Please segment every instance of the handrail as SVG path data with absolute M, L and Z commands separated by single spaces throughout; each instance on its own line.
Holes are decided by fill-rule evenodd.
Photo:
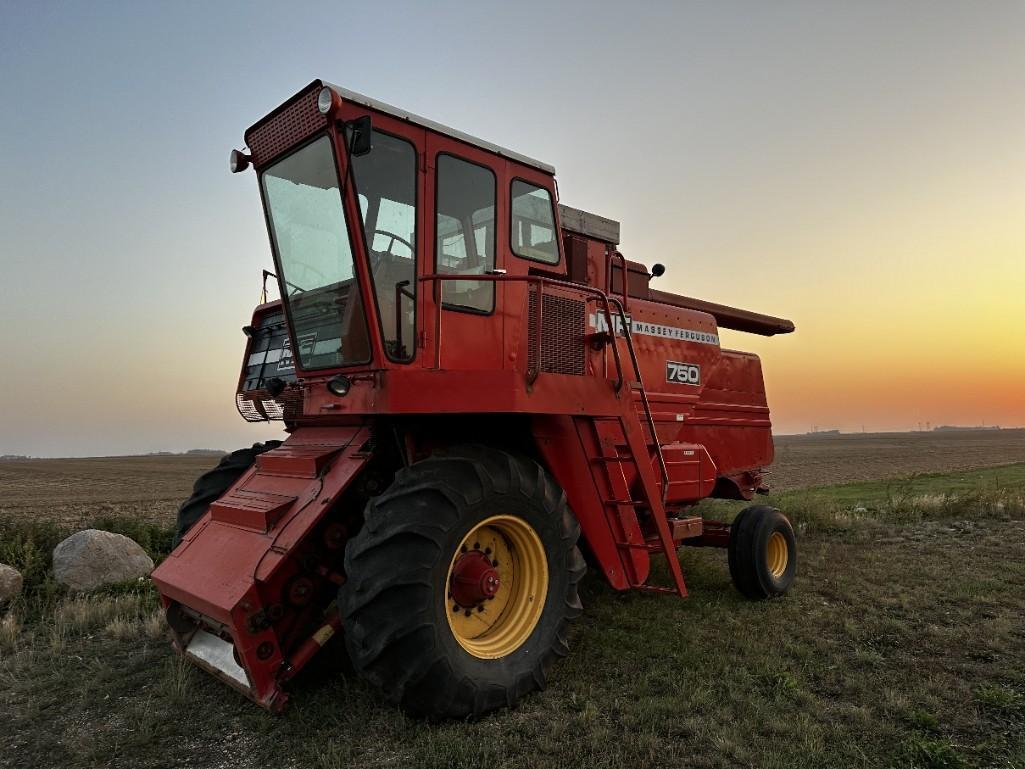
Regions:
M 402 326 L 402 316 L 401 297 L 404 295 L 415 302 L 416 298 L 415 294 L 405 288 L 412 282 L 408 280 L 404 280 L 395 283 L 395 355 L 401 358 L 405 358 L 404 344 Z
M 435 368 L 440 368 L 440 331 L 442 306 L 440 284 L 445 281 L 525 282 L 537 285 L 539 300 L 543 293 L 543 287 L 547 285 L 569 289 L 595 298 L 603 303 L 607 326 L 614 339 L 614 325 L 612 321 L 612 310 L 609 296 L 599 289 L 581 284 L 534 275 L 480 274 L 442 274 L 435 273 L 419 276 L 418 282 L 432 282 L 435 305 Z M 618 393 L 621 389 L 624 382 L 622 364 L 617 345 L 612 345 L 617 372 L 615 388 Z M 538 346 L 538 368 L 541 363 L 541 339 L 542 329 L 540 323 L 542 317 L 541 306 L 542 302 L 538 301 L 538 310 L 535 314 L 536 338 Z
M 618 257 L 621 263 L 622 285 L 623 309 L 626 310 L 629 299 L 628 270 L 627 259 L 618 249 L 612 248 L 608 258 L 607 266 L 609 285 L 609 293 L 613 293 L 613 286 L 614 272 L 613 261 Z
M 528 383 L 533 384 L 541 370 L 542 301 L 544 286 L 550 285 L 569 289 L 595 298 L 603 303 L 617 375 L 614 385 L 616 392 L 620 392 L 624 383 L 624 372 L 612 317 L 612 305 L 615 305 L 624 330 L 624 335 L 639 389 L 641 400 L 663 479 L 662 492 L 663 506 L 667 498 L 669 481 L 668 469 L 658 439 L 649 400 L 648 400 L 632 338 L 632 332 L 623 302 L 601 290 L 590 286 L 535 275 L 479 274 L 441 274 L 435 273 L 421 276 L 418 281 L 433 283 L 435 304 L 435 367 L 440 369 L 441 341 L 440 335 L 442 306 L 440 284 L 444 281 L 456 281 L 463 280 L 501 282 L 507 281 L 531 283 L 537 286 L 538 298 L 535 316 L 537 352 L 537 371 L 527 370 Z M 624 289 L 626 277 L 624 270 Z
M 624 334 L 627 341 L 627 346 L 637 379 L 640 396 L 655 448 L 663 481 L 662 490 L 662 502 L 664 506 L 668 496 L 669 477 L 667 465 L 657 435 L 654 421 L 635 350 L 633 345 L 631 324 L 627 320 L 624 304 L 614 297 L 610 300 L 617 305 L 624 327 Z M 613 344 L 614 348 L 619 346 Z

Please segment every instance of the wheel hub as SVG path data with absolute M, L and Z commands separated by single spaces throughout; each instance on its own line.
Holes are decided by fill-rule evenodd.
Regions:
M 521 647 L 531 635 L 543 612 L 548 589 L 548 567 L 546 551 L 538 534 L 524 519 L 514 515 L 500 514 L 484 519 L 468 531 L 453 553 L 443 595 L 447 600 L 445 613 L 454 638 L 466 652 L 480 659 L 496 659 L 509 655 Z
M 775 531 L 770 536 L 766 544 L 766 564 L 768 569 L 774 578 L 779 579 L 786 571 L 789 560 L 789 549 L 787 541 L 781 532 Z
M 489 558 L 478 549 L 461 554 L 452 566 L 450 587 L 452 599 L 460 606 L 466 608 L 473 608 L 494 597 L 500 588 L 500 577 Z

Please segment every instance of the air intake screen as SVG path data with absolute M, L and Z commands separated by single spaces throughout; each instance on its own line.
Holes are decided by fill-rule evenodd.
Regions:
M 584 344 L 585 322 L 585 303 L 578 300 L 544 293 L 542 303 L 541 372 L 577 375 L 583 375 L 585 366 L 585 348 Z M 537 367 L 536 311 L 537 297 L 535 291 L 531 290 L 528 299 L 528 364 L 532 369 Z

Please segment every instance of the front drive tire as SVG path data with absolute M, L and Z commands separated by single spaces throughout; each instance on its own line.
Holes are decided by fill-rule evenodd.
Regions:
M 358 673 L 411 713 L 432 719 L 478 717 L 497 708 L 514 706 L 527 692 L 543 688 L 554 660 L 568 653 L 567 626 L 581 611 L 577 588 L 586 567 L 576 545 L 580 529 L 555 481 L 535 462 L 490 447 L 460 447 L 417 463 L 399 472 L 392 486 L 368 504 L 364 527 L 347 546 L 345 560 L 346 581 L 339 593 L 347 650 Z
M 729 568 L 735 587 L 749 599 L 757 600 L 780 596 L 786 593 L 792 585 L 796 572 L 797 559 L 795 535 L 789 520 L 777 509 L 767 506 L 751 506 L 741 511 L 732 523 L 728 548 Z

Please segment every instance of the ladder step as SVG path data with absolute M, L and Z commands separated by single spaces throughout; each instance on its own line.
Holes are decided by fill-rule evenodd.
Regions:
M 641 544 L 617 541 L 616 544 L 619 549 L 628 550 L 641 550 L 651 552 L 647 544 Z
M 662 594 L 671 594 L 678 595 L 679 593 L 676 588 L 654 585 L 644 584 L 639 584 L 631 586 L 635 589 L 648 592 L 652 592 Z
M 617 463 L 632 462 L 633 458 L 630 454 L 625 456 L 609 457 L 602 456 L 593 458 L 591 462 L 595 464 L 610 464 Z
M 647 540 L 642 544 L 616 541 L 617 548 L 631 550 L 640 550 L 648 552 L 649 554 L 666 553 L 660 542 Z

